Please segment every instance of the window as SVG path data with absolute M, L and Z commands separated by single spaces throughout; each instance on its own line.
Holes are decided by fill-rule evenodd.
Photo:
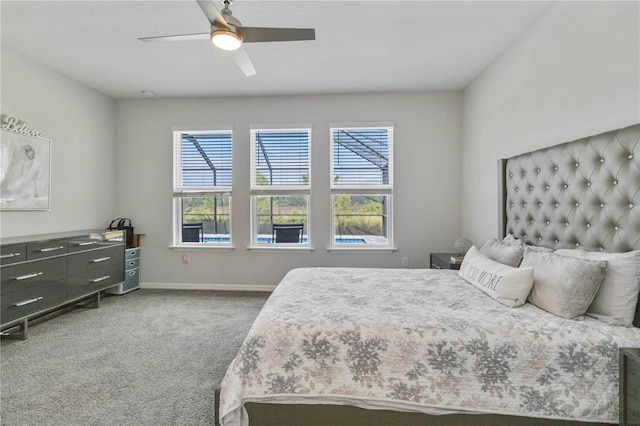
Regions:
M 251 129 L 251 182 L 252 216 L 252 245 L 263 247 L 271 245 L 309 245 L 309 239 L 310 156 L 310 155 L 310 129 Z M 282 224 L 302 224 L 302 236 L 294 241 L 289 239 L 281 239 L 276 235 L 278 231 L 273 227 Z
M 174 245 L 208 245 L 231 246 L 231 237 L 230 214 L 232 179 L 232 132 L 228 130 L 213 130 L 211 131 L 174 131 L 174 180 L 173 189 L 174 211 Z
M 337 127 L 331 129 L 331 167 L 332 247 L 355 247 L 359 248 L 392 247 L 392 223 L 391 216 L 393 180 L 392 175 L 392 165 L 393 127 Z

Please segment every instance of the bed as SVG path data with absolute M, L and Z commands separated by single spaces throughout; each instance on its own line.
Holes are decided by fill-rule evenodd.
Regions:
M 355 268 L 301 268 L 288 272 L 262 309 L 216 392 L 217 421 L 223 425 L 293 425 L 539 424 L 618 423 L 618 348 L 640 346 L 638 288 L 640 284 L 640 124 L 499 161 L 499 235 L 480 247 L 472 247 L 459 271 Z

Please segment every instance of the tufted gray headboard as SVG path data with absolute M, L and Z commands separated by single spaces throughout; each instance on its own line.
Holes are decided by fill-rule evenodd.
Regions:
M 500 226 L 501 235 L 511 234 L 531 244 L 557 249 L 562 248 L 581 248 L 592 251 L 621 252 L 640 249 L 640 124 L 524 154 L 500 161 L 502 199 Z
M 499 161 L 499 231 L 501 238 L 510 233 L 529 244 L 557 249 L 562 248 L 580 248 L 591 251 L 622 252 L 640 249 L 640 124 L 523 154 Z

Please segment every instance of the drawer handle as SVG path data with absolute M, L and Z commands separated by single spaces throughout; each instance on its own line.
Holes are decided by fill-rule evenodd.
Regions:
M 22 301 L 14 304 L 15 307 L 21 307 L 38 301 L 43 299 L 43 297 L 36 297 L 38 298 L 34 298 Z
M 59 247 L 44 248 L 39 250 L 39 252 L 47 252 L 56 251 L 64 248 L 64 246 L 57 246 Z
M 18 252 L 14 253 L 10 253 L 3 255 L 0 256 L 0 259 L 10 258 L 15 257 L 20 255 L 20 253 Z
M 43 275 L 43 272 L 39 272 L 37 273 L 33 273 L 21 276 L 16 277 L 15 280 L 19 281 L 36 277 Z
M 90 281 L 92 283 L 97 283 L 106 280 L 110 278 L 111 277 L 107 275 L 107 276 L 100 277 Z
M 96 242 L 95 241 L 91 241 L 89 242 L 83 242 L 75 244 L 78 246 L 87 246 L 96 244 Z
M 136 273 L 135 269 L 134 271 L 128 271 L 128 275 L 130 276 L 134 276 Z
M 98 263 L 103 262 L 111 259 L 109 258 L 111 257 L 102 257 L 104 258 L 99 258 L 92 260 L 92 263 Z
M 136 261 L 131 261 L 127 264 L 130 266 L 134 266 L 136 263 Z

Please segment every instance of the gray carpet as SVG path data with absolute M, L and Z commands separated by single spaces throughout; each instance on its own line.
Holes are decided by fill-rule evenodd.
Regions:
M 137 290 L 122 296 L 105 297 L 99 309 L 77 309 L 31 327 L 27 341 L 2 339 L 0 396 L 2 425 L 214 425 L 214 391 L 269 293 L 236 293 L 207 291 Z

